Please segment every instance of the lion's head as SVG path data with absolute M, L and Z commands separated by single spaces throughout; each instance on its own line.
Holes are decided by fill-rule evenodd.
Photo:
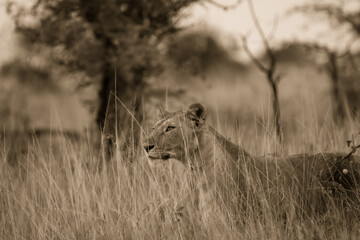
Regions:
M 170 113 L 167 112 L 163 114 L 162 118 L 156 123 L 148 137 L 144 140 L 143 145 L 149 159 L 156 160 L 160 159 L 165 160 L 172 158 L 180 161 L 185 162 L 189 154 L 193 154 L 199 147 L 198 136 L 203 127 L 206 115 L 206 110 L 204 106 L 198 103 L 190 105 L 189 110 Z

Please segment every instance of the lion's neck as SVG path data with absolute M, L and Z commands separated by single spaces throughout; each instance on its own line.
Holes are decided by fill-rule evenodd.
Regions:
M 204 131 L 198 136 L 199 140 L 199 151 L 198 156 L 201 165 L 207 165 L 211 164 L 211 165 L 219 163 L 219 164 L 224 161 L 235 162 L 241 157 L 248 157 L 251 155 L 237 145 L 231 142 L 224 137 L 220 134 L 213 128 L 209 125 L 206 125 Z

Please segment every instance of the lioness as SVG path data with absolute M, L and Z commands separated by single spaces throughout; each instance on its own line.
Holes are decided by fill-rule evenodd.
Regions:
M 161 160 L 176 159 L 189 166 L 193 170 L 203 176 L 204 181 L 200 181 L 202 186 L 210 196 L 209 198 L 220 198 L 222 203 L 229 204 L 236 204 L 241 198 L 243 203 L 248 203 L 251 196 L 260 199 L 265 195 L 271 199 L 281 202 L 295 194 L 303 197 L 299 203 L 299 209 L 308 206 L 313 210 L 323 204 L 319 199 L 319 193 L 321 197 L 330 192 L 341 192 L 346 197 L 351 196 L 352 199 L 359 199 L 356 190 L 360 181 L 360 157 L 352 154 L 336 153 L 301 154 L 285 157 L 253 157 L 246 151 L 226 139 L 213 128 L 206 123 L 206 109 L 202 104 L 194 103 L 187 110 L 170 113 L 166 112 L 153 128 L 149 137 L 144 141 L 143 146 L 149 159 L 156 161 Z

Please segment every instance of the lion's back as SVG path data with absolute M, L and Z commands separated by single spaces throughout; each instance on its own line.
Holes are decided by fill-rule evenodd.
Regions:
M 292 179 L 288 182 L 296 182 L 300 184 L 310 185 L 312 181 L 326 185 L 331 182 L 340 184 L 347 189 L 358 187 L 360 183 L 360 156 L 353 154 L 349 155 L 345 153 L 335 152 L 333 153 L 327 152 L 325 153 L 321 153 L 313 154 L 307 153 L 292 155 L 284 157 L 276 157 L 256 158 L 259 166 L 257 168 L 263 171 L 269 171 L 272 178 L 277 175 L 283 175 Z

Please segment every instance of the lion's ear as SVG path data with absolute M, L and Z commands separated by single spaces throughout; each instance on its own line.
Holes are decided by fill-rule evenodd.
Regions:
M 191 104 L 189 107 L 188 113 L 190 113 L 190 115 L 197 117 L 199 121 L 200 120 L 205 121 L 207 113 L 206 109 L 202 104 L 198 103 L 193 103 L 195 104 Z

